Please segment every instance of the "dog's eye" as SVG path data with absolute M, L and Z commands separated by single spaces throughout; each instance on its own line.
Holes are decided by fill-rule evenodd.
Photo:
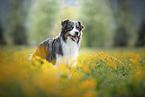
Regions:
M 72 25 L 68 28 L 73 29 L 74 27 L 74 25 Z
M 76 27 L 79 28 L 78 24 Z

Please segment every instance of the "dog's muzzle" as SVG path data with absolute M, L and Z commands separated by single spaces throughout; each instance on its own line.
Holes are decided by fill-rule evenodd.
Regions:
M 79 37 L 79 32 L 75 32 L 75 35 L 74 36 L 70 34 L 68 35 L 73 41 L 77 42 Z

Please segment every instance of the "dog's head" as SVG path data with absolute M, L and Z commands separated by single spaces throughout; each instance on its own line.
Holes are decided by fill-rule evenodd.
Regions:
M 72 40 L 73 40 L 73 41 L 78 43 L 80 40 L 81 34 L 82 36 L 82 31 L 84 28 L 84 26 L 80 23 L 82 22 L 76 21 L 71 21 L 67 19 L 67 20 L 62 21 L 61 23 L 62 27 L 62 30 L 61 35 L 62 35 L 64 40 L 67 40 L 69 36 Z

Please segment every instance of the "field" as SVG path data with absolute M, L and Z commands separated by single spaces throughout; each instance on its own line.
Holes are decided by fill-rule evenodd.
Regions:
M 85 49 L 81 48 L 80 54 L 77 60 L 77 67 L 68 67 L 66 63 L 54 68 L 52 64 L 41 58 L 37 57 L 31 61 L 28 60 L 29 54 L 33 53 L 34 49 L 33 48 L 19 47 L 1 47 L 0 54 L 0 97 L 145 97 L 145 48 L 108 48 L 110 49 L 100 48 L 96 49 L 88 48 Z

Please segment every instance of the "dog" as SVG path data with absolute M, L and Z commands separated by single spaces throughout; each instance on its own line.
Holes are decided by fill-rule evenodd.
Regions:
M 61 21 L 61 27 L 62 25 L 61 32 L 59 34 L 56 38 L 48 39 L 39 44 L 38 48 L 37 49 L 33 55 L 32 54 L 32 59 L 34 56 L 38 56 L 45 59 L 49 62 L 53 63 L 56 66 L 63 64 L 66 64 L 70 66 L 70 65 L 74 65 L 75 66 L 77 64 L 75 60 L 76 60 L 79 53 L 80 43 L 81 43 L 82 35 L 83 34 L 82 31 L 84 28 L 84 27 L 81 23 L 80 21 L 72 21 L 67 19 L 63 21 Z

